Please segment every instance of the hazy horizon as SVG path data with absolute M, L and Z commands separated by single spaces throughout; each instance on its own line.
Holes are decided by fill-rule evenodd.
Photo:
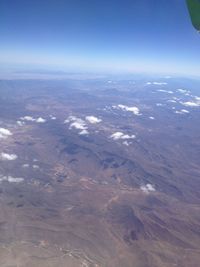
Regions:
M 0 34 L 2 38 L 0 46 L 0 73 L 9 73 L 17 71 L 34 70 L 74 72 L 119 73 L 154 73 L 199 76 L 200 62 L 199 48 L 200 44 L 200 36 L 194 29 L 191 23 L 185 1 L 158 1 L 154 0 L 132 1 L 96 1 L 56 1 L 27 1 L 21 0 L 16 2 L 6 1 L 1 1 L 0 20 Z

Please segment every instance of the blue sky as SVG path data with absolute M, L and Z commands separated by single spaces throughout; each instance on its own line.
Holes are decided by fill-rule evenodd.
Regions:
M 50 69 L 70 71 L 131 72 L 174 73 L 200 76 L 200 35 L 194 29 L 191 24 L 186 5 L 184 0 L 33 0 L 0 0 L 0 68 L 43 69 Z

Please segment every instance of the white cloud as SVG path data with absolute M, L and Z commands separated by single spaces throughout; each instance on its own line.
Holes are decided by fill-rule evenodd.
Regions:
M 184 114 L 191 113 L 187 110 L 183 109 L 179 111 L 175 111 L 176 114 Z
M 37 118 L 35 121 L 38 123 L 45 123 L 47 121 L 41 117 Z
M 113 134 L 110 136 L 110 137 L 115 140 L 121 139 L 121 138 L 124 134 L 121 132 L 117 132 Z
M 35 169 L 39 169 L 39 167 L 40 166 L 36 165 L 31 166 Z
M 146 85 L 161 85 L 159 86 L 163 85 L 167 85 L 169 83 L 165 82 L 146 82 Z
M 23 164 L 22 166 L 23 168 L 27 168 L 31 165 L 27 164 Z
M 140 186 L 140 189 L 145 193 L 153 192 L 156 191 L 154 186 L 153 185 L 148 183 L 148 184 Z
M 9 176 L 8 175 L 7 180 L 8 182 L 13 183 L 17 183 L 25 181 L 24 180 L 24 178 L 17 178 Z
M 190 107 L 196 107 L 200 106 L 200 102 L 196 102 L 189 101 L 185 102 L 181 102 L 182 105 Z
M 86 116 L 85 119 L 92 124 L 100 123 L 102 120 L 94 116 Z
M 51 120 L 56 120 L 56 117 L 52 115 L 50 115 Z
M 79 124 L 84 125 L 86 124 L 85 121 L 80 118 L 79 118 L 75 116 L 69 116 L 68 119 L 65 120 L 64 123 L 68 123 L 73 122 L 71 123 L 76 122 Z
M 38 165 L 34 164 L 33 165 L 27 164 L 23 164 L 22 166 L 23 168 L 27 168 L 32 167 L 34 169 L 39 169 L 40 167 Z
M 134 135 L 130 135 L 126 134 L 122 136 L 121 139 L 135 139 L 137 137 Z
M 124 105 L 120 104 L 116 106 L 113 106 L 113 108 L 118 109 L 120 109 L 124 111 L 128 111 L 133 113 L 135 115 L 140 115 L 140 111 L 139 108 L 135 107 L 136 106 L 131 107 Z
M 155 117 L 151 116 L 150 115 L 149 119 L 154 120 L 155 120 Z
M 182 109 L 181 112 L 186 113 L 190 113 L 188 110 Z
M 26 116 L 19 118 L 23 121 L 35 121 L 35 119 L 33 117 L 29 116 Z
M 172 99 L 173 100 L 168 100 L 167 102 L 173 103 L 177 103 L 177 101 Z
M 156 106 L 164 106 L 164 104 L 158 103 L 156 103 Z
M 16 154 L 12 154 L 4 153 L 2 151 L 1 155 L 1 159 L 4 160 L 16 160 L 17 159 L 17 155 Z
M 85 135 L 90 133 L 87 130 L 88 128 L 85 121 L 80 118 L 79 118 L 75 116 L 69 116 L 68 119 L 65 120 L 64 123 L 70 123 L 69 128 L 69 129 L 73 129 L 74 128 L 78 130 L 82 130 L 78 133 L 81 135 Z
M 25 122 L 23 121 L 18 120 L 17 123 L 17 125 L 21 126 L 25 125 Z
M 0 176 L 0 182 L 6 181 L 10 183 L 19 183 L 24 181 L 24 178 L 17 178 L 10 176 Z
M 173 91 L 160 89 L 161 90 L 156 90 L 159 92 L 168 93 L 169 94 L 173 94 Z
M 79 118 L 75 116 L 69 116 L 65 121 L 65 123 L 69 123 L 71 121 L 77 121 Z
M 169 83 L 165 82 L 152 82 L 153 85 L 167 85 Z
M 123 140 L 134 139 L 137 137 L 135 135 L 131 135 L 125 134 L 121 132 L 117 132 L 113 133 L 110 137 L 111 138 L 114 140 L 118 140 L 122 139 Z
M 83 129 L 83 130 L 79 132 L 79 135 L 88 135 L 89 133 L 87 130 Z
M 177 91 L 183 94 L 189 94 L 191 92 L 189 90 L 183 89 L 177 89 Z
M 30 116 L 25 116 L 20 118 L 22 121 L 30 121 L 34 122 L 34 121 L 38 123 L 44 123 L 47 121 L 41 117 L 36 118 L 36 119 Z M 21 121 L 18 121 L 18 124 L 21 126 L 24 124 L 19 122 Z
M 126 146 L 129 146 L 131 143 L 132 142 L 124 141 L 123 140 L 123 144 Z
M 200 101 L 200 97 L 199 96 L 195 96 L 195 99 L 198 101 Z
M 4 128 L 0 128 L 0 138 L 4 139 L 7 138 L 7 137 L 12 135 L 12 132 L 11 134 L 10 130 Z
M 10 130 L 4 128 L 0 128 L 0 132 L 1 134 L 9 136 L 13 134 L 11 133 Z
M 72 122 L 69 127 L 71 130 L 73 128 L 81 130 L 86 130 L 87 128 L 84 122 L 76 121 L 77 122 Z

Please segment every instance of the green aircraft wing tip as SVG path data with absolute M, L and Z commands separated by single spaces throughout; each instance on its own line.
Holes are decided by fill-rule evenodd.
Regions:
M 188 7 L 192 22 L 193 26 L 199 31 L 200 31 L 200 0 L 187 0 L 187 3 Z

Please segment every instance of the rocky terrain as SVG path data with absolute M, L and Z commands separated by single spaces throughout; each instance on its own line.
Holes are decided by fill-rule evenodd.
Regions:
M 102 79 L 54 81 L 20 80 L 0 80 L 0 267 L 56 267 L 173 267 L 199 267 L 200 257 L 200 126 L 199 122 L 200 110 L 200 81 L 166 77 L 161 79 L 115 80 Z

